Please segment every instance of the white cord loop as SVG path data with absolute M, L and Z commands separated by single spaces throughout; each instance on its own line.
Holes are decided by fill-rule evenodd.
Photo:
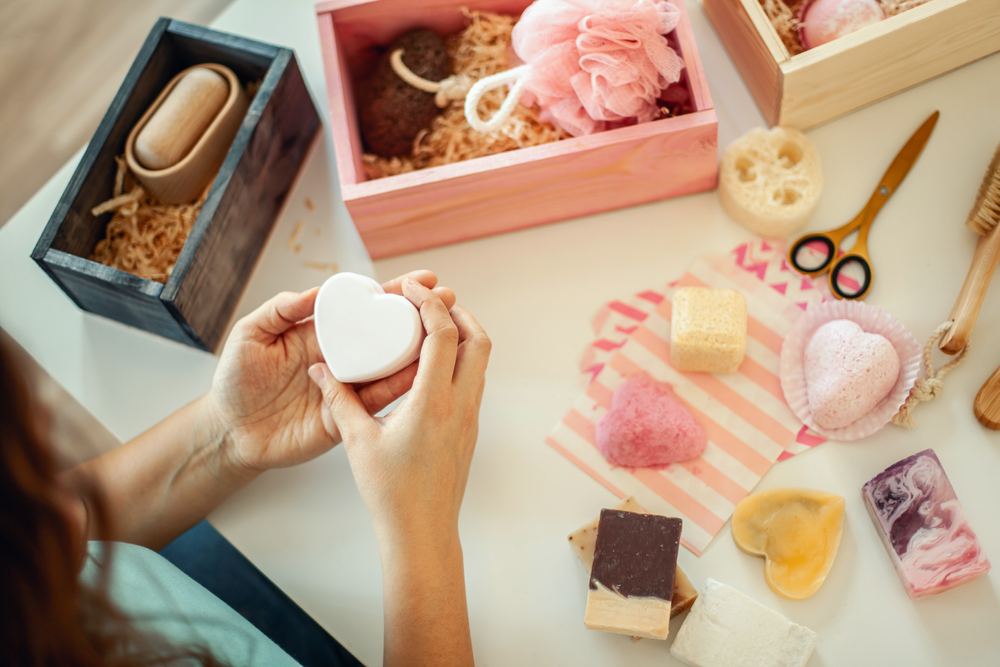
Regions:
M 424 92 L 435 94 L 435 104 L 440 108 L 446 107 L 451 101 L 464 99 L 474 83 L 469 75 L 461 74 L 448 77 L 438 82 L 429 81 L 413 73 L 405 64 L 402 59 L 403 49 L 396 49 L 390 56 L 390 64 L 394 72 L 407 84 Z
M 510 118 L 519 102 L 524 87 L 525 77 L 530 66 L 524 65 L 483 78 L 474 84 L 465 99 L 465 115 L 470 127 L 482 133 L 490 133 L 496 131 Z M 510 91 L 496 114 L 488 121 L 482 120 L 478 114 L 478 103 L 487 92 L 505 85 L 510 85 Z
M 393 70 L 404 82 L 421 91 L 435 94 L 435 104 L 440 108 L 446 107 L 451 101 L 465 98 L 464 112 L 470 127 L 482 133 L 491 133 L 499 129 L 510 118 L 519 102 L 524 86 L 524 80 L 530 66 L 524 65 L 486 77 L 474 83 L 467 74 L 454 75 L 437 82 L 430 81 L 415 74 L 402 61 L 403 49 L 397 49 L 390 54 L 390 64 Z M 505 85 L 510 86 L 510 91 L 496 114 L 487 122 L 478 116 L 478 105 L 482 97 L 490 91 Z

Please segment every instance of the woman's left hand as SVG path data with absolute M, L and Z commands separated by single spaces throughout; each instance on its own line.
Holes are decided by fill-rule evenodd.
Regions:
M 327 412 L 325 425 L 322 394 L 307 374 L 309 367 L 323 360 L 316 337 L 312 316 L 318 287 L 302 293 L 280 293 L 236 324 L 223 350 L 209 395 L 211 410 L 219 428 L 225 432 L 225 446 L 234 463 L 248 472 L 260 472 L 266 469 L 291 466 L 308 461 L 324 453 L 340 442 L 340 434 Z M 377 413 L 409 390 L 415 377 L 418 361 L 394 375 L 356 389 L 370 414 Z M 402 294 L 402 279 L 407 277 L 433 290 L 450 308 L 455 302 L 455 295 L 449 288 L 437 287 L 437 275 L 426 270 L 409 273 L 382 285 L 387 293 Z

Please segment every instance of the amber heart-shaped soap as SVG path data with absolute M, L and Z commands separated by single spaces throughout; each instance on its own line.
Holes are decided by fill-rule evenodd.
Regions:
M 804 366 L 811 417 L 820 427 L 832 429 L 846 427 L 870 412 L 892 389 L 898 379 L 900 367 L 899 356 L 892 344 L 884 336 L 864 332 L 857 323 L 849 320 L 834 320 L 821 326 L 816 330 L 805 349 Z
M 841 496 L 821 491 L 798 488 L 778 488 L 749 495 L 736 506 L 731 523 L 734 541 L 743 552 L 765 558 L 765 579 L 774 592 L 787 599 L 800 600 L 813 595 L 824 582 L 837 554 L 842 532 L 845 502 Z
M 677 397 L 669 385 L 662 385 L 650 379 L 635 377 L 627 380 L 616 389 L 612 398 L 612 408 L 599 419 L 595 431 L 596 444 L 607 460 L 615 465 L 626 467 L 663 467 L 673 462 L 689 460 L 702 454 L 707 443 L 707 434 L 688 409 Z

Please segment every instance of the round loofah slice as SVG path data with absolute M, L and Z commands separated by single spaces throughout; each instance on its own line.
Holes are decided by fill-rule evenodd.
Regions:
M 819 155 L 811 141 L 802 133 L 793 129 L 777 127 L 769 130 L 760 127 L 750 131 L 727 148 L 721 157 L 718 181 L 718 194 L 723 207 L 732 218 L 758 235 L 769 237 L 785 237 L 803 228 L 815 212 L 822 189 L 822 173 Z

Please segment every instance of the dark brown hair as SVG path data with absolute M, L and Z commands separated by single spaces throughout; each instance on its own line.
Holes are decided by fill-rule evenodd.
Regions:
M 217 665 L 221 664 L 203 649 L 171 646 L 158 637 L 139 633 L 108 598 L 106 574 L 111 568 L 102 568 L 104 578 L 93 588 L 81 583 L 78 576 L 86 554 L 86 535 L 81 535 L 68 514 L 66 495 L 57 478 L 57 462 L 45 438 L 29 389 L 13 358 L 0 341 L 0 664 L 30 667 L 58 665 L 89 667 L 189 664 Z M 85 500 L 91 535 L 101 540 L 112 534 L 99 489 L 82 482 L 83 487 L 71 490 Z

